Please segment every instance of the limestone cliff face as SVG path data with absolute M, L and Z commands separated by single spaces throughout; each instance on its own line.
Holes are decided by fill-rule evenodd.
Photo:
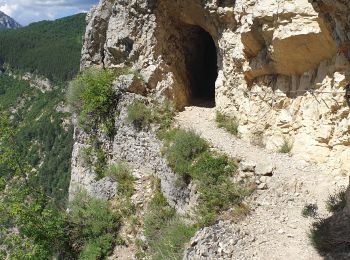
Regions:
M 350 45 L 350 3 L 345 0 L 238 0 L 234 1 L 218 0 L 183 0 L 179 1 L 151 0 L 101 0 L 97 7 L 92 9 L 87 19 L 88 25 L 83 45 L 81 68 L 94 66 L 112 68 L 127 65 L 139 70 L 145 81 L 146 90 L 142 92 L 134 91 L 150 99 L 172 99 L 179 109 L 192 104 L 201 90 L 197 85 L 204 85 L 212 79 L 208 76 L 205 82 L 193 75 L 199 70 L 208 73 L 197 64 L 207 64 L 200 56 L 205 54 L 209 45 L 202 45 L 210 37 L 216 48 L 217 77 L 215 83 L 215 105 L 219 111 L 235 117 L 239 122 L 239 134 L 242 138 L 265 146 L 269 149 L 277 150 L 285 140 L 293 144 L 292 153 L 308 161 L 327 162 L 335 167 L 337 171 L 350 169 L 350 118 L 343 92 L 349 77 Z M 119 156 L 137 147 L 135 140 L 145 143 L 137 134 L 125 128 L 125 135 L 118 135 L 110 149 L 112 155 Z M 72 184 L 80 183 L 77 176 L 79 167 L 77 152 L 79 141 L 77 141 L 73 161 Z M 147 144 L 151 145 L 157 139 L 147 136 Z M 123 142 L 130 142 L 136 145 L 120 147 Z M 139 160 L 135 156 L 132 161 Z
M 129 166 L 137 182 L 141 182 L 142 180 L 151 176 L 157 176 L 161 181 L 161 188 L 168 201 L 180 214 L 184 214 L 190 211 L 195 199 L 195 192 L 193 186 L 178 186 L 179 178 L 170 168 L 166 163 L 165 159 L 161 157 L 161 144 L 151 129 L 146 129 L 142 130 L 127 122 L 127 107 L 137 96 L 131 93 L 126 93 L 119 99 L 118 106 L 119 113 L 115 127 L 116 135 L 111 139 L 100 133 L 97 138 L 106 156 L 107 162 L 110 164 L 120 161 L 125 161 Z M 71 181 L 69 189 L 69 196 L 71 200 L 76 193 L 83 190 L 87 191 L 90 195 L 99 198 L 109 200 L 114 198 L 118 185 L 108 177 L 97 180 L 96 175 L 91 167 L 86 164 L 83 154 L 84 148 L 89 146 L 89 142 L 90 136 L 83 132 L 80 128 L 76 127 L 74 134 L 75 143 L 73 148 Z

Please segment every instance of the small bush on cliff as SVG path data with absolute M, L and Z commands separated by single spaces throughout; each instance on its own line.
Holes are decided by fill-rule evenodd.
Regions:
M 127 163 L 122 161 L 120 161 L 110 166 L 105 170 L 104 176 L 108 176 L 112 178 L 117 184 L 117 196 L 115 202 L 115 208 L 117 213 L 124 219 L 129 218 L 129 221 L 132 220 L 132 216 L 136 216 L 135 215 L 136 208 L 131 199 L 131 198 L 134 193 L 134 182 L 135 180 L 131 172 Z
M 111 250 L 115 240 L 115 235 L 117 232 L 120 224 L 119 219 L 109 208 L 108 202 L 98 199 L 89 197 L 86 193 L 79 193 L 71 203 L 70 207 L 70 211 L 68 215 L 68 221 L 70 229 L 69 231 L 70 243 L 74 251 L 79 255 L 79 259 L 104 259 Z
M 238 129 L 239 125 L 235 119 L 221 113 L 217 111 L 216 114 L 216 120 L 218 127 L 226 129 L 228 132 L 236 136 L 237 136 L 238 132 Z
M 170 128 L 172 123 L 173 118 L 175 114 L 176 109 L 173 103 L 167 100 L 162 103 L 156 106 L 156 108 L 154 110 L 154 121 L 160 125 L 160 131 L 164 131 Z
M 107 133 L 111 136 L 113 135 L 116 107 L 118 96 L 112 87 L 112 83 L 115 77 L 115 73 L 109 70 L 105 70 L 89 69 L 91 70 L 86 70 L 77 76 L 74 80 L 70 82 L 67 94 L 67 101 L 73 111 L 79 114 L 79 124 L 86 130 L 90 130 L 95 131 L 101 127 L 106 129 Z
M 168 140 L 168 146 L 165 150 L 165 155 L 168 162 L 175 172 L 181 175 L 184 180 L 188 180 L 191 176 L 190 175 L 192 161 L 200 154 L 208 149 L 208 144 L 202 139 L 193 131 L 189 130 L 183 130 L 180 129 L 169 132 L 172 134 L 167 136 Z
M 82 158 L 84 166 L 87 167 L 95 172 L 97 180 L 101 179 L 106 176 L 105 175 L 105 171 L 107 170 L 107 160 L 106 155 L 102 147 L 102 144 L 94 138 L 91 138 L 89 146 L 83 147 L 80 153 L 80 157 Z
M 313 217 L 313 218 L 317 217 L 317 212 L 318 208 L 317 204 L 307 204 L 303 207 L 302 212 L 302 216 L 306 218 L 309 217 Z
M 106 171 L 105 175 L 110 177 L 115 181 L 117 182 L 118 186 L 117 191 L 118 189 L 118 194 L 124 197 L 129 198 L 133 195 L 134 191 L 134 178 L 132 175 L 128 166 L 125 162 L 120 161 L 108 167 Z
M 144 223 L 144 232 L 148 242 L 148 248 L 147 252 L 151 257 L 153 259 L 182 259 L 184 248 L 184 246 L 194 234 L 196 230 L 195 227 L 185 224 L 176 214 L 174 209 L 168 205 L 168 204 L 160 189 L 160 183 L 157 181 L 155 193 L 152 199 L 149 203 Z
M 192 175 L 198 184 L 198 191 L 200 195 L 198 211 L 200 217 L 199 222 L 199 226 L 205 226 L 211 224 L 215 220 L 217 213 L 221 212 L 241 203 L 245 196 L 249 195 L 249 191 L 246 189 L 232 182 L 231 178 L 235 175 L 237 167 L 235 162 L 222 155 L 218 155 L 207 152 L 205 152 L 195 162 L 192 167 Z
M 326 207 L 329 212 L 335 213 L 340 211 L 344 209 L 346 205 L 346 190 L 343 186 L 340 190 L 328 196 L 328 198 L 326 202 Z
M 95 156 L 95 160 L 93 164 L 95 173 L 96 173 L 97 177 L 98 180 L 104 177 L 104 175 L 107 165 L 107 161 L 105 152 L 104 152 L 103 148 L 99 147 L 95 147 L 94 150 Z
M 143 127 L 147 126 L 151 123 L 155 123 L 159 124 L 159 130 L 162 131 L 169 128 L 171 125 L 173 117 L 175 113 L 175 108 L 173 104 L 169 101 L 165 101 L 162 103 L 148 106 L 141 100 L 135 99 L 127 108 L 127 117 L 128 121 L 132 123 L 138 127 Z
M 169 165 L 175 172 L 181 176 L 185 183 L 189 183 L 192 179 L 197 185 L 197 189 L 199 194 L 199 205 L 197 209 L 199 226 L 204 226 L 212 224 L 216 219 L 218 214 L 234 207 L 240 207 L 244 198 L 252 192 L 250 188 L 234 183 L 232 179 L 236 172 L 237 166 L 235 161 L 223 155 L 210 151 L 207 143 L 195 133 L 193 131 L 177 129 L 172 129 L 163 134 L 164 144 L 164 153 Z
M 127 117 L 128 121 L 134 124 L 139 127 L 142 127 L 147 125 L 151 122 L 152 118 L 152 112 L 150 108 L 146 106 L 146 105 L 143 101 L 136 99 L 131 104 L 127 106 Z

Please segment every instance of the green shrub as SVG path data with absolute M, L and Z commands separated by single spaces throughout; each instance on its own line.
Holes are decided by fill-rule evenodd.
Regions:
M 83 79 L 80 77 L 73 80 L 69 83 L 69 85 L 67 90 L 66 99 L 67 103 L 70 107 L 73 112 L 79 112 L 81 108 L 82 104 L 82 95 L 84 91 L 85 87 L 85 85 Z
M 120 216 L 121 216 L 125 219 L 129 217 L 134 215 L 136 210 L 135 205 L 132 203 L 131 198 L 134 192 L 134 178 L 131 173 L 128 166 L 125 162 L 120 161 L 115 164 L 109 166 L 105 171 L 104 175 L 110 177 L 117 182 L 117 191 L 116 210 Z
M 114 133 L 114 124 L 116 109 L 116 105 L 119 97 L 112 87 L 112 83 L 115 77 L 115 73 L 109 70 L 88 69 L 78 75 L 74 80 L 70 82 L 67 94 L 67 101 L 70 106 L 75 112 L 79 113 L 79 123 L 86 130 L 96 130 L 100 127 L 105 128 L 108 135 L 112 136 Z
M 79 259 L 84 260 L 90 260 L 101 259 L 101 256 L 106 256 L 110 253 L 112 249 L 111 246 L 111 242 L 115 240 L 115 239 L 112 234 L 104 234 L 97 238 L 89 241 L 84 247 L 79 255 Z
M 100 142 L 93 138 L 92 143 L 88 146 L 81 149 L 80 155 L 83 161 L 84 166 L 89 168 L 89 169 L 94 171 L 96 175 L 96 179 L 99 180 L 105 177 L 107 169 L 107 160 L 106 155 L 102 147 Z
M 218 127 L 226 129 L 228 132 L 236 136 L 237 136 L 239 124 L 238 123 L 235 119 L 225 115 L 217 111 L 216 114 L 216 120 Z
M 191 238 L 195 233 L 197 229 L 184 223 L 184 222 L 177 218 L 175 218 L 167 223 L 167 224 L 162 230 L 161 234 L 155 239 L 150 241 L 150 245 L 152 254 L 152 259 L 158 260 L 169 259 L 183 259 L 184 246 Z
M 163 103 L 152 105 L 147 106 L 142 100 L 136 99 L 127 107 L 127 117 L 128 121 L 132 123 L 138 127 L 143 127 L 147 126 L 152 123 L 156 123 L 159 124 L 159 131 L 166 131 L 171 125 L 175 112 L 175 108 L 173 104 L 169 101 L 164 101 Z
M 309 217 L 316 218 L 318 215 L 317 210 L 318 212 L 318 208 L 317 204 L 307 204 L 303 207 L 302 212 L 302 216 L 306 218 Z
M 205 178 L 209 182 L 214 182 L 220 178 L 227 176 L 233 177 L 236 171 L 237 167 L 236 161 L 229 160 L 227 156 L 221 155 L 216 155 L 210 152 L 205 152 L 197 159 L 192 168 L 192 175 L 197 179 L 201 179 Z
M 96 173 L 97 177 L 98 180 L 103 178 L 105 175 L 105 173 L 107 165 L 107 159 L 104 150 L 100 147 L 95 147 L 94 150 L 94 155 L 96 156 L 95 160 L 93 164 L 94 168 L 94 172 Z
M 129 198 L 133 195 L 134 191 L 134 178 L 131 173 L 128 166 L 125 162 L 124 162 L 119 161 L 121 162 L 119 162 L 108 167 L 106 171 L 105 176 L 109 176 L 110 177 L 115 181 L 116 181 L 118 186 L 117 191 L 118 189 L 118 194 L 124 197 Z
M 149 124 L 152 120 L 152 113 L 151 109 L 147 107 L 143 101 L 136 99 L 131 104 L 127 106 L 127 117 L 128 121 L 139 127 L 143 127 Z
M 289 154 L 291 151 L 293 147 L 293 145 L 286 139 L 284 139 L 283 143 L 279 149 L 280 154 L 281 153 L 284 153 Z
M 69 233 L 70 240 L 70 244 L 73 245 L 73 250 L 78 253 L 80 253 L 80 259 L 102 259 L 108 255 L 108 253 L 112 248 L 120 223 L 119 219 L 109 208 L 108 202 L 98 199 L 89 197 L 86 193 L 79 193 L 71 203 L 69 208 L 68 221 L 70 229 Z
M 343 187 L 337 192 L 333 194 L 329 195 L 329 196 L 326 202 L 326 207 L 329 212 L 335 213 L 340 211 L 344 209 L 346 205 L 346 189 Z
M 173 103 L 167 100 L 155 107 L 153 115 L 154 121 L 160 125 L 160 127 L 159 131 L 163 131 L 169 129 L 171 126 L 173 118 L 175 114 L 175 107 Z
M 97 259 L 100 257 L 102 249 L 96 244 L 92 242 L 90 242 L 85 246 L 79 256 L 79 259 L 84 260 L 92 260 Z
M 191 130 L 182 130 L 178 129 L 171 133 L 172 135 L 167 137 L 172 139 L 169 142 L 169 146 L 165 150 L 166 158 L 169 164 L 175 172 L 181 175 L 184 179 L 188 179 L 190 176 L 190 167 L 193 161 L 198 155 L 202 153 L 208 149 L 208 144 L 193 131 Z
M 134 205 L 131 199 L 132 198 L 119 197 L 116 203 L 116 210 L 120 216 L 122 216 L 123 219 L 128 219 L 135 214 L 136 210 L 135 203 Z
M 186 224 L 176 215 L 175 210 L 168 205 L 166 200 L 160 190 L 160 185 L 158 182 L 157 188 L 153 197 L 148 206 L 148 209 L 146 213 L 144 224 L 144 233 L 148 242 L 148 253 L 152 259 L 182 259 L 182 255 L 184 250 L 184 246 L 194 234 L 197 228 Z M 142 256 L 142 251 L 138 253 Z
M 236 163 L 225 156 L 212 154 L 208 152 L 205 152 L 199 157 L 193 165 L 191 170 L 193 178 L 197 181 L 198 185 L 199 199 L 200 200 L 198 209 L 199 217 L 198 225 L 203 226 L 212 224 L 216 219 L 217 214 L 223 211 L 227 210 L 236 205 L 240 205 L 245 197 L 250 194 L 250 190 L 232 182 L 232 178 L 235 174 L 237 167 Z
M 169 149 L 167 148 L 171 145 L 170 144 L 174 139 L 179 130 L 180 129 L 175 128 L 171 128 L 164 131 L 162 131 L 158 133 L 158 138 L 164 142 L 164 150 Z
M 337 257 L 337 253 L 346 253 L 347 256 L 350 251 L 350 217 L 343 213 L 344 214 L 338 213 L 328 218 L 316 218 L 312 225 L 309 235 L 309 238 L 312 244 L 318 252 L 322 255 L 326 254 L 331 256 L 334 252 Z M 339 257 L 333 259 L 344 259 Z M 338 217 L 337 214 L 341 214 Z
M 89 147 L 83 147 L 79 155 L 82 159 L 84 166 L 87 167 L 91 168 L 93 164 L 92 158 L 93 156 L 93 147 L 91 146 L 87 146 Z
M 192 179 L 197 184 L 197 188 L 199 195 L 199 205 L 197 211 L 199 219 L 197 225 L 202 226 L 211 224 L 215 221 L 218 214 L 223 211 L 231 209 L 233 207 L 238 207 L 234 214 L 236 215 L 240 212 L 245 215 L 248 210 L 243 210 L 242 201 L 248 195 L 252 192 L 252 189 L 233 183 L 232 178 L 235 174 L 237 167 L 236 162 L 225 156 L 209 151 L 207 143 L 192 131 L 176 129 L 171 129 L 161 135 L 164 142 L 164 154 L 171 168 L 187 183 Z M 242 210 L 238 210 L 240 206 Z
M 161 230 L 164 225 L 175 216 L 175 210 L 169 206 L 166 199 L 160 190 L 160 185 L 158 182 L 157 186 L 158 185 L 154 195 L 153 195 L 152 199 L 149 203 L 147 213 L 144 220 L 144 233 L 146 237 L 153 238 L 157 236 Z

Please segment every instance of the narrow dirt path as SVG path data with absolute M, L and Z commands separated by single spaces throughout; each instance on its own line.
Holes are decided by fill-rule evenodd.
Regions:
M 233 254 L 233 259 L 259 259 L 263 260 L 282 259 L 296 259 L 300 260 L 309 259 L 323 259 L 310 244 L 307 234 L 310 226 L 310 220 L 303 218 L 301 214 L 303 206 L 307 203 L 317 203 L 320 209 L 324 209 L 324 202 L 330 193 L 334 192 L 338 186 L 347 186 L 347 177 L 330 175 L 331 171 L 326 165 L 310 164 L 287 155 L 270 152 L 262 148 L 254 146 L 245 141 L 235 138 L 224 130 L 217 127 L 215 120 L 215 108 L 187 107 L 185 111 L 178 114 L 176 120 L 179 127 L 193 129 L 205 139 L 216 149 L 232 157 L 254 162 L 266 162 L 273 163 L 276 168 L 274 173 L 267 183 L 269 189 L 257 191 L 252 197 L 253 211 L 243 222 L 239 223 L 240 233 L 244 235 L 239 254 Z

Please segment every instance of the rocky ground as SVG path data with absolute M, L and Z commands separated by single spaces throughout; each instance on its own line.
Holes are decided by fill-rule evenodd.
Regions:
M 191 241 L 191 245 L 186 254 L 185 259 L 303 259 L 323 259 L 310 244 L 308 237 L 308 232 L 311 221 L 301 216 L 302 207 L 307 203 L 318 203 L 321 213 L 325 214 L 324 203 L 330 193 L 334 192 L 338 187 L 347 185 L 347 176 L 331 175 L 332 169 L 326 165 L 314 164 L 299 160 L 292 156 L 269 151 L 263 148 L 254 146 L 233 136 L 216 126 L 215 117 L 215 108 L 187 107 L 184 111 L 178 114 L 176 121 L 180 128 L 192 128 L 211 144 L 214 148 L 228 155 L 241 160 L 240 173 L 254 171 L 259 189 L 250 199 L 251 213 L 247 218 L 236 225 L 226 220 L 199 231 Z M 259 176 L 262 175 L 271 175 L 272 168 L 272 176 Z

